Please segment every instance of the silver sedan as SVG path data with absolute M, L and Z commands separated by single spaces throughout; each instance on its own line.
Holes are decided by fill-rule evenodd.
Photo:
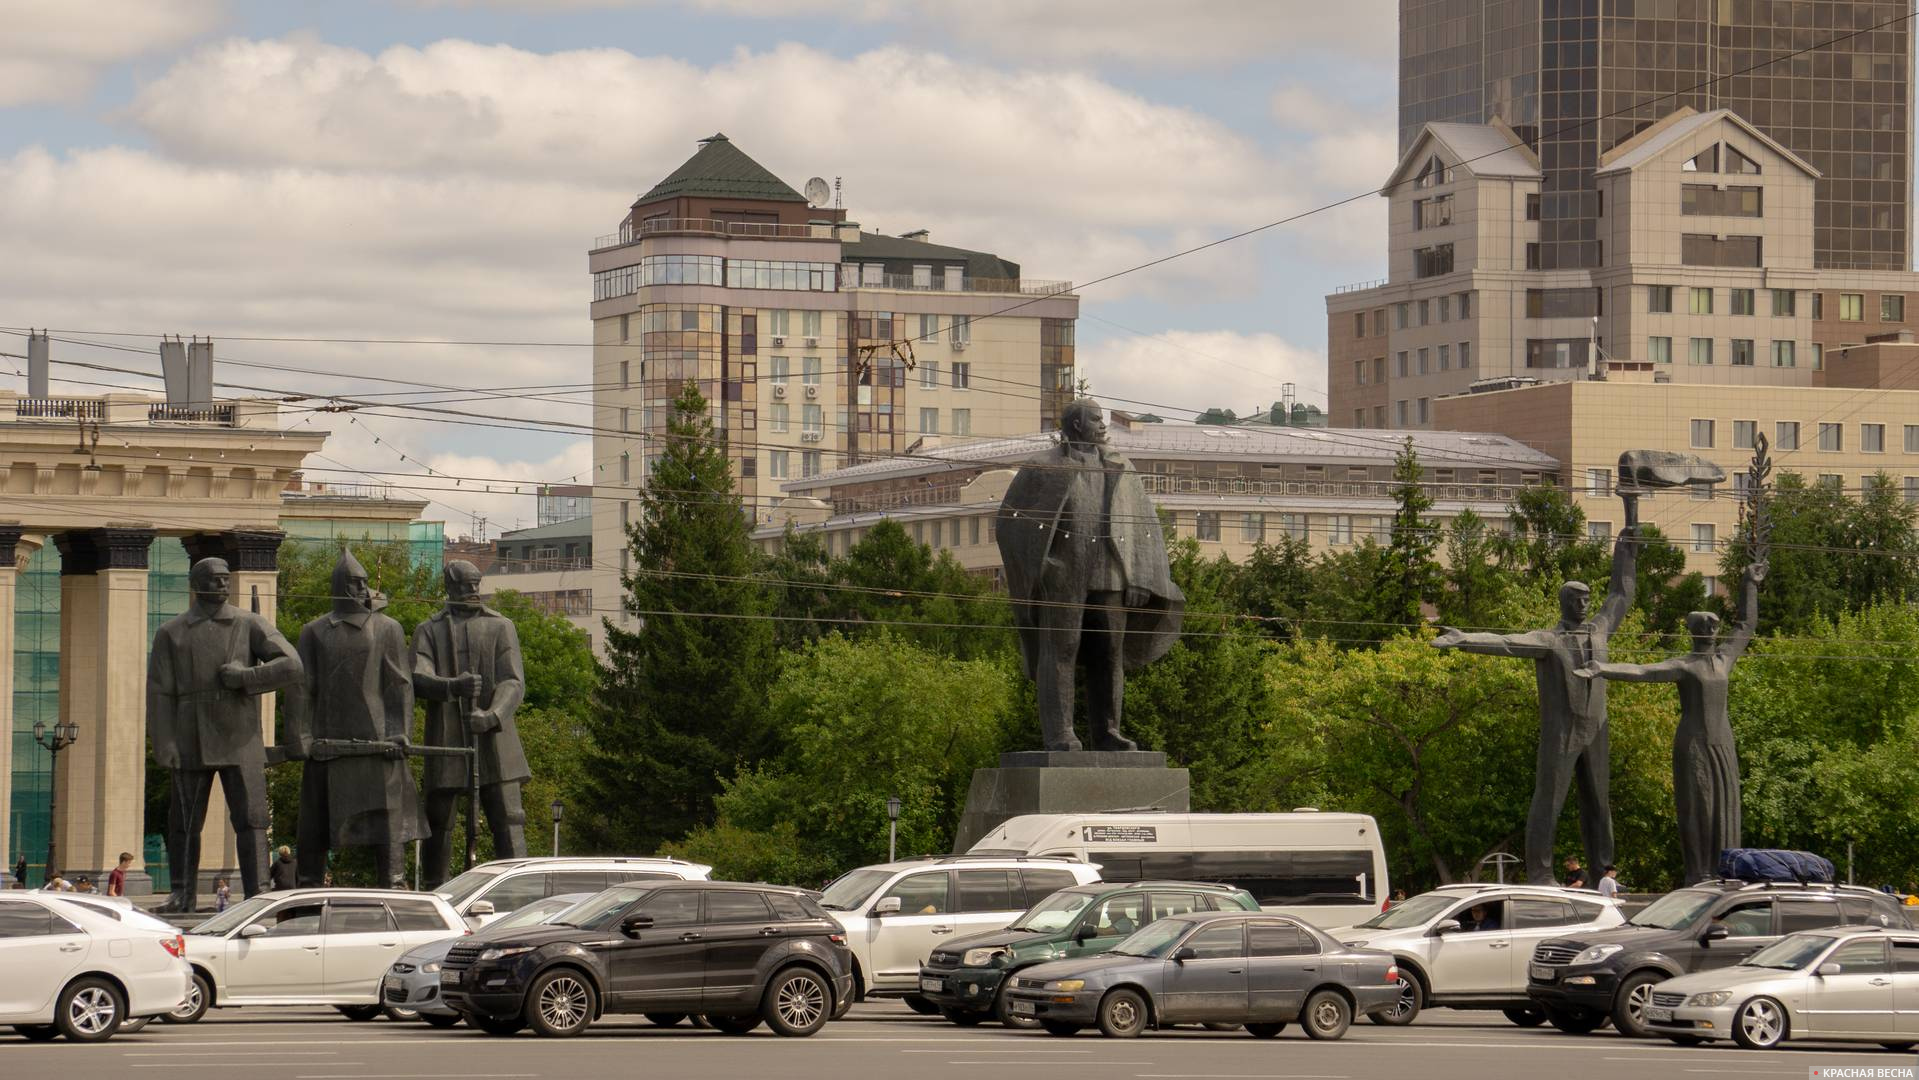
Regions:
M 460 1021 L 460 1014 L 444 1004 L 439 995 L 441 965 L 452 946 L 469 938 L 451 937 L 419 946 L 402 955 L 389 969 L 382 981 L 382 1003 L 391 1009 L 417 1012 L 421 1020 L 435 1027 L 452 1027 Z M 489 924 L 472 937 L 477 941 L 498 930 L 510 930 L 551 921 L 581 901 L 591 898 L 592 893 L 575 893 L 550 897 L 525 905 L 514 912 Z
M 1694 973 L 1655 984 L 1645 1014 L 1648 1028 L 1682 1046 L 1729 1039 L 1748 1049 L 1770 1049 L 1790 1040 L 1833 1042 L 1875 1042 L 1902 1052 L 1919 1043 L 1919 983 L 1919 933 L 1868 926 L 1846 926 L 1794 933 L 1733 966 Z

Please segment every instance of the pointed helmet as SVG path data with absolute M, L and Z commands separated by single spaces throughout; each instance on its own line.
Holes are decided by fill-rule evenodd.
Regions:
M 363 593 L 369 575 L 354 556 L 349 548 L 343 547 L 338 561 L 333 571 L 331 592 L 335 612 L 341 614 L 356 614 L 369 610 L 366 601 L 349 590 L 355 581 L 362 586 Z

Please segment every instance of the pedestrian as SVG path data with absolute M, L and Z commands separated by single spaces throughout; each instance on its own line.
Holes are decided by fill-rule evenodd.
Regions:
M 230 889 L 226 878 L 222 877 L 216 880 L 216 912 L 223 912 L 230 905 Z
M 123 852 L 119 854 L 117 867 L 108 874 L 106 895 L 114 897 L 121 897 L 125 895 L 125 880 L 127 871 L 133 862 L 134 856 L 129 852 Z
M 80 893 L 92 893 L 96 890 L 89 876 L 82 875 L 77 878 L 74 891 Z
M 25 855 L 21 854 L 14 865 L 13 872 L 14 887 L 23 890 L 26 886 L 28 861 Z
M 1580 861 L 1579 856 L 1570 856 L 1565 861 L 1566 875 L 1565 888 L 1586 888 L 1588 884 L 1588 876 Z
M 277 855 L 269 869 L 269 887 L 274 890 L 292 889 L 295 885 L 295 865 L 289 845 L 281 845 L 277 850 Z
M 1398 905 L 1403 903 L 1407 900 L 1406 891 L 1402 888 L 1394 890 L 1389 902 L 1389 907 Z
M 1617 866 L 1608 863 L 1603 869 L 1603 876 L 1597 884 L 1597 890 L 1602 897 L 1617 904 L 1619 894 L 1621 890 L 1617 877 Z
M 51 869 L 47 872 L 42 891 L 65 892 L 74 892 L 74 886 L 56 869 Z

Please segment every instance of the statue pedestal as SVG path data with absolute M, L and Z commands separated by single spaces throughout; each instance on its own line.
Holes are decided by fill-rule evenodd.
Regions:
M 953 849 L 963 853 L 979 839 L 1010 818 L 1027 814 L 1086 813 L 1148 808 L 1170 812 L 1187 812 L 1190 808 L 1190 781 L 1188 769 L 1167 767 L 1165 753 L 1144 751 L 1033 751 L 1002 754 L 999 768 L 975 770 Z

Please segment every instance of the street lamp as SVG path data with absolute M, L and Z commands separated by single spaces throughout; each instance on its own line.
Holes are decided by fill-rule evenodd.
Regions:
M 896 794 L 888 798 L 885 805 L 889 821 L 889 862 L 896 860 L 897 823 L 903 801 Z
M 56 832 L 54 821 L 58 753 L 78 740 L 78 725 L 70 721 L 62 723 L 56 722 L 50 729 L 44 720 L 36 720 L 31 730 L 36 743 L 47 750 L 51 756 L 48 802 L 49 831 L 46 863 L 43 869 L 44 875 L 51 875 L 56 869 Z
M 557 858 L 559 854 L 560 836 L 560 825 L 562 820 L 564 808 L 563 801 L 556 797 L 550 805 L 551 819 L 553 828 L 552 841 L 552 855 Z

